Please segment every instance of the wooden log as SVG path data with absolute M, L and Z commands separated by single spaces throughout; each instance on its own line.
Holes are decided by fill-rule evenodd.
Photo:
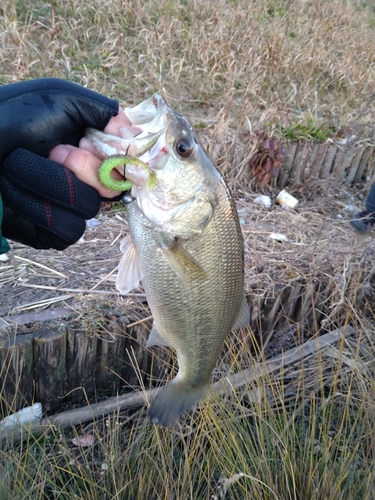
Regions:
M 347 145 L 341 145 L 330 142 L 304 141 L 286 141 L 281 145 L 285 153 L 276 183 L 282 189 L 293 182 L 300 183 L 314 179 L 326 179 L 331 175 L 340 172 L 343 180 L 348 184 L 362 181 L 364 176 L 371 177 L 375 174 L 375 146 L 369 143 L 361 144 L 354 143 Z M 246 186 L 253 177 L 246 162 L 254 151 L 254 141 L 244 142 L 240 139 L 232 138 L 222 145 L 212 135 L 212 131 L 202 132 L 202 137 L 210 155 L 229 182 L 237 185 Z M 342 171 L 344 157 L 353 156 L 348 152 L 353 149 L 363 148 L 365 148 L 357 166 L 352 165 L 351 160 Z M 350 173 L 347 179 L 344 171 Z M 342 150 L 344 155 L 339 155 Z M 353 161 L 357 162 L 357 156 Z
M 286 143 L 284 146 L 286 153 L 277 183 L 278 187 L 284 187 L 292 182 L 299 183 L 315 179 L 325 179 L 332 175 L 340 182 L 344 182 L 349 185 L 360 181 L 366 173 L 371 177 L 375 171 L 375 146 L 369 144 L 342 146 L 328 142 L 323 143 L 310 141 L 296 142 Z
M 275 331 L 281 329 L 290 323 L 302 325 L 301 327 L 308 328 L 311 333 L 319 331 L 321 321 L 329 314 L 329 310 L 330 302 L 326 299 L 332 293 L 328 283 L 321 283 L 318 279 L 314 279 L 310 282 L 300 281 L 294 282 L 284 287 L 276 287 L 271 291 L 264 293 L 258 293 L 254 290 L 248 291 L 248 298 L 251 314 L 250 325 L 253 331 L 263 339 L 268 335 L 271 330 Z
M 306 159 L 306 164 L 304 168 L 304 172 L 302 180 L 308 182 L 316 179 L 315 175 L 316 166 L 319 161 L 320 157 L 319 153 L 321 145 L 319 142 L 313 142 L 310 146 L 309 153 Z
M 110 334 L 104 337 L 101 334 L 98 338 L 97 343 L 97 354 L 95 379 L 97 387 L 97 391 L 104 392 L 111 394 L 115 392 L 119 386 L 119 379 L 121 375 L 121 367 L 119 361 L 119 359 L 123 357 L 124 345 L 124 336 L 119 335 L 118 327 L 113 328 L 115 323 L 111 322 L 111 326 L 109 330 Z
M 299 283 L 295 283 L 290 286 L 290 293 L 287 301 L 283 305 L 283 314 L 285 318 L 295 321 L 299 319 L 296 314 L 296 309 L 297 305 L 300 300 L 302 293 L 303 295 L 304 286 Z
M 72 328 L 68 328 L 67 343 L 67 378 L 66 393 L 63 402 L 69 401 L 72 403 L 82 402 L 87 396 L 89 397 L 95 393 L 96 383 L 96 377 L 97 347 L 98 337 L 94 334 L 89 335 L 83 330 L 75 330 Z
M 325 179 L 329 177 L 329 176 L 332 171 L 334 163 L 334 160 L 338 150 L 338 147 L 334 144 L 330 144 L 327 149 L 322 168 L 319 176 L 321 179 Z
M 250 326 L 255 332 L 262 331 L 262 310 L 264 299 L 264 295 L 259 293 L 256 291 L 251 291 L 247 298 L 249 304 L 250 310 Z
M 357 183 L 361 181 L 363 179 L 364 173 L 374 157 L 375 146 L 371 145 L 367 145 L 366 149 L 363 155 L 355 176 L 353 180 L 353 183 Z
M 345 182 L 345 184 L 349 185 L 353 184 L 354 180 L 356 177 L 359 166 L 363 156 L 366 150 L 366 145 L 361 145 L 355 149 L 351 157 L 348 157 L 348 169 L 342 177 L 341 179 Z
M 315 306 L 316 298 L 315 296 L 318 289 L 318 283 L 315 279 L 315 281 L 309 282 L 305 287 L 304 293 L 301 298 L 301 305 L 299 314 L 298 318 L 300 323 L 301 322 L 307 323 L 307 327 L 309 331 L 314 332 L 318 331 L 320 325 L 315 323 Z
M 311 308 L 307 318 L 308 320 L 308 326 L 311 331 L 318 331 L 322 324 L 322 320 L 326 317 L 327 309 L 327 299 L 331 293 L 331 289 L 324 283 L 317 279 L 313 279 L 313 291 L 310 298 L 312 307 Z M 304 318 L 304 310 L 302 307 L 300 317 L 301 322 Z M 307 296 L 305 299 L 305 305 L 307 302 Z
M 35 323 L 30 327 L 11 326 L 1 329 L 0 348 L 0 415 L 6 416 L 10 410 L 15 411 L 25 406 L 29 406 L 35 402 L 41 402 L 47 411 L 53 412 L 68 404 L 92 401 L 98 397 L 113 395 L 125 386 L 135 387 L 146 381 L 150 375 L 156 378 L 165 377 L 164 367 L 170 356 L 170 351 L 156 348 L 154 355 L 144 347 L 150 329 L 140 323 L 129 329 L 121 317 L 107 324 L 109 335 L 100 337 L 95 331 L 89 334 L 81 329 L 68 328 L 59 322 L 51 321 Z
M 299 142 L 298 145 L 294 160 L 292 167 L 290 171 L 290 179 L 294 182 L 299 183 L 303 182 L 307 178 L 305 174 L 306 165 L 311 154 L 312 150 L 312 143 L 306 142 Z
M 66 374 L 70 367 L 67 367 L 66 362 L 67 333 L 65 327 L 62 331 L 54 328 L 50 329 L 47 325 L 41 325 L 39 334 L 35 335 L 33 339 L 34 359 L 36 360 L 34 369 L 35 391 L 35 400 L 41 402 L 39 398 L 43 395 L 44 402 L 55 409 L 54 401 L 59 400 L 65 395 L 66 389 Z
M 277 185 L 281 187 L 285 187 L 285 186 L 290 179 L 290 172 L 293 165 L 295 161 L 295 157 L 298 145 L 298 142 L 292 142 L 290 143 L 286 143 L 284 146 L 286 153 L 282 163 L 282 168 L 280 169 L 280 173 L 278 177 Z
M 328 148 L 328 143 L 318 143 L 317 147 L 314 153 L 315 154 L 313 164 L 313 166 L 310 173 L 311 178 L 315 179 L 319 179 L 320 178 L 320 174 L 324 163 L 324 159 Z
M 367 165 L 365 171 L 364 170 L 364 175 L 365 177 L 370 179 L 373 178 L 375 171 L 375 155 L 373 155 L 371 159 Z
M 348 148 L 339 145 L 337 152 L 332 172 L 336 178 L 339 182 L 345 177 L 347 169 L 350 167 L 351 156 L 348 156 Z
M 266 334 L 272 329 L 281 328 L 285 321 L 285 317 L 283 314 L 283 306 L 287 301 L 290 295 L 291 291 L 291 287 L 287 285 L 283 287 L 277 287 L 275 296 L 273 300 L 265 301 L 263 305 L 261 327 L 262 325 L 262 337 Z
M 15 408 L 18 410 L 33 401 L 34 391 L 34 354 L 32 344 L 32 335 L 26 333 L 17 335 L 17 331 L 12 327 L 8 327 L 2 334 L 3 340 L 0 341 L 0 413 L 4 416 L 8 415 L 9 409 Z

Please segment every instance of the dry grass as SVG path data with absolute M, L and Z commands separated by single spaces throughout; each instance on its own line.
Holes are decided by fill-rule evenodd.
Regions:
M 118 98 L 124 105 L 137 103 L 157 90 L 165 95 L 172 106 L 186 115 L 197 128 L 206 129 L 207 149 L 229 178 L 235 193 L 246 241 L 246 284 L 255 310 L 262 306 L 267 315 L 255 324 L 262 335 L 255 337 L 249 329 L 229 338 L 214 376 L 216 380 L 249 367 L 262 367 L 269 358 L 315 334 L 347 322 L 354 326 L 358 334 L 281 370 L 250 381 L 223 400 L 213 393 L 198 410 L 171 429 L 159 430 L 145 420 L 145 408 L 120 413 L 62 433 L 52 427 L 40 438 L 29 436 L 27 441 L 7 450 L 0 450 L 0 498 L 45 499 L 219 499 L 372 500 L 375 475 L 373 462 L 375 433 L 372 292 L 374 241 L 372 237 L 357 241 L 343 220 L 351 215 L 342 206 L 360 202 L 331 182 L 300 185 L 293 193 L 301 200 L 298 210 L 289 214 L 274 205 L 269 211 L 253 203 L 255 191 L 265 190 L 251 182 L 239 183 L 251 151 L 237 158 L 233 144 L 239 134 L 264 127 L 270 132 L 302 125 L 308 130 L 327 124 L 334 129 L 350 127 L 373 139 L 375 72 L 375 12 L 371 2 L 357 0 L 278 0 L 82 1 L 4 0 L 0 7 L 0 82 L 4 84 L 31 78 L 50 76 L 67 78 Z M 148 313 L 145 308 L 113 295 L 113 272 L 118 260 L 118 242 L 127 227 L 112 215 L 102 214 L 99 228 L 86 232 L 85 241 L 63 252 L 36 252 L 14 244 L 9 260 L 0 267 L 1 316 L 38 310 L 61 303 L 75 310 L 87 331 L 110 334 L 98 319 L 100 303 L 141 320 Z M 294 289 L 296 309 L 266 308 L 286 288 Z M 87 448 L 71 443 L 74 435 L 93 434 L 94 444 Z M 138 364 L 133 361 L 141 389 L 153 383 L 143 377 Z M 284 233 L 289 241 L 282 243 L 268 238 L 271 232 Z M 170 370 L 169 360 L 159 359 L 165 370 Z M 321 315 L 311 316 L 308 301 Z
M 30 499 L 64 498 L 177 499 L 183 498 L 200 499 L 322 499 L 343 500 L 372 499 L 374 441 L 373 362 L 365 361 L 360 344 L 366 345 L 366 338 L 359 333 L 359 338 L 348 339 L 325 349 L 276 372 L 251 380 L 225 398 L 213 394 L 194 412 L 171 429 L 154 428 L 144 417 L 144 410 L 115 413 L 98 421 L 61 433 L 51 427 L 41 438 L 30 437 L 23 445 L 0 452 L 0 471 L 3 496 Z M 255 370 L 265 362 L 261 353 L 256 362 L 245 348 L 246 338 L 240 333 L 230 341 L 231 355 L 226 357 L 233 371 L 245 365 Z M 93 444 L 87 447 L 74 445 L 74 437 L 92 436 Z
M 213 376 L 214 382 L 245 369 L 265 373 L 261 378 L 250 379 L 224 398 L 212 393 L 191 416 L 183 419 L 173 429 L 161 430 L 151 425 L 145 417 L 146 404 L 141 409 L 115 412 L 107 417 L 60 432 L 49 426 L 41 437 L 31 434 L 23 444 L 0 452 L 0 472 L 4 498 L 13 496 L 28 499 L 71 498 L 168 499 L 294 499 L 370 500 L 375 473 L 373 466 L 375 421 L 374 410 L 373 318 L 366 318 L 356 305 L 360 288 L 356 284 L 362 273 L 372 269 L 374 240 L 370 237 L 353 245 L 353 232 L 339 219 L 334 220 L 335 198 L 324 200 L 323 196 L 301 197 L 299 212 L 286 212 L 276 206 L 266 210 L 253 203 L 254 193 L 239 193 L 238 206 L 246 240 L 246 280 L 251 297 L 260 293 L 272 304 L 278 292 L 278 286 L 305 284 L 311 286 L 313 275 L 326 283 L 331 316 L 326 318 L 325 327 L 331 330 L 337 318 L 356 327 L 356 335 L 271 372 L 264 371 L 267 362 L 282 351 L 302 343 L 314 332 L 287 318 L 287 328 L 271 330 L 272 336 L 264 339 L 264 350 L 259 349 L 259 339 L 250 330 L 240 331 L 229 338 Z M 110 335 L 100 315 L 104 306 L 115 314 L 118 310 L 137 319 L 148 314 L 145 308 L 136 310 L 133 302 L 116 296 L 113 289 L 114 270 L 118 260 L 118 241 L 126 232 L 123 216 L 104 213 L 100 217 L 100 225 L 87 231 L 84 241 L 62 254 L 54 251 L 40 252 L 15 245 L 2 275 L 8 280 L 2 287 L 9 302 L 6 311 L 11 314 L 41 309 L 39 298 L 50 307 L 53 300 L 68 293 L 70 300 L 63 299 L 63 304 L 75 310 L 79 323 L 87 329 L 88 334 Z M 139 375 L 138 388 L 145 389 L 158 382 L 147 378 L 134 360 L 134 372 Z M 93 445 L 86 447 L 75 445 L 72 439 L 86 434 L 94 437 Z M 269 239 L 269 234 L 275 230 L 285 233 L 291 241 L 282 243 Z M 156 359 L 166 372 L 172 370 L 169 361 Z
M 117 97 L 122 101 L 133 104 L 157 90 L 165 94 L 173 106 L 190 115 L 197 125 L 205 126 L 222 121 L 239 131 L 248 129 L 248 119 L 254 128 L 260 124 L 271 127 L 281 124 L 286 126 L 298 121 L 331 122 L 336 126 L 359 124 L 371 127 L 374 120 L 375 56 L 375 41 L 373 35 L 375 16 L 373 8 L 361 1 L 269 0 L 170 1 L 152 0 L 141 1 L 73 0 L 65 2 L 20 1 L 4 0 L 1 9 L 0 61 L 1 79 L 3 83 L 44 76 L 56 76 L 70 79 Z

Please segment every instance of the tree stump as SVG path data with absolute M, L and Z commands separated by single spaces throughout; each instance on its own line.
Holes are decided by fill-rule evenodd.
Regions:
M 0 397 L 2 413 L 7 416 L 10 408 L 16 410 L 39 401 L 48 412 L 56 412 L 69 405 L 90 401 L 95 402 L 107 396 L 112 396 L 129 388 L 140 387 L 150 376 L 159 378 L 164 376 L 163 360 L 168 359 L 167 351 L 162 349 L 151 359 L 151 352 L 144 348 L 148 334 L 148 328 L 140 324 L 127 328 L 128 321 L 121 317 L 109 322 L 107 336 L 89 334 L 82 329 L 76 328 L 69 322 L 55 320 L 34 322 L 26 325 L 14 324 L 0 328 Z

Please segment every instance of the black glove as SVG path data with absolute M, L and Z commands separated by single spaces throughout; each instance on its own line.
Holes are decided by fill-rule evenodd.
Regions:
M 99 211 L 101 200 L 99 193 L 92 187 L 82 182 L 68 169 L 62 165 L 48 159 L 49 152 L 58 144 L 67 144 L 77 146 L 87 126 L 102 130 L 110 119 L 118 113 L 118 101 L 110 99 L 74 83 L 56 79 L 38 79 L 0 87 L 0 191 L 4 207 L 2 230 L 5 237 L 39 249 L 53 248 L 61 250 L 76 242 L 82 235 L 85 229 L 85 220 L 94 217 Z

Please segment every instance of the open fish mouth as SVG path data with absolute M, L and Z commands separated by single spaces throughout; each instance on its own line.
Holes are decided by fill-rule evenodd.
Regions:
M 122 126 L 119 129 L 119 135 L 113 135 L 91 128 L 86 129 L 85 134 L 86 138 L 95 146 L 99 157 L 103 159 L 107 158 L 111 156 L 124 154 L 138 158 L 149 165 L 151 169 L 156 168 L 160 165 L 160 161 L 164 156 L 164 152 L 165 141 L 161 140 L 173 118 L 170 112 L 170 108 L 166 105 L 162 97 L 158 93 L 133 108 L 125 108 L 125 112 L 131 123 L 132 128 L 136 127 L 140 131 L 135 135 L 130 127 Z M 160 169 L 165 165 L 162 160 Z
M 160 95 L 156 93 L 148 99 L 133 107 L 128 107 L 124 110 L 132 125 L 139 127 L 142 131 L 147 133 L 156 127 L 159 120 L 165 113 L 167 107 L 164 100 Z

